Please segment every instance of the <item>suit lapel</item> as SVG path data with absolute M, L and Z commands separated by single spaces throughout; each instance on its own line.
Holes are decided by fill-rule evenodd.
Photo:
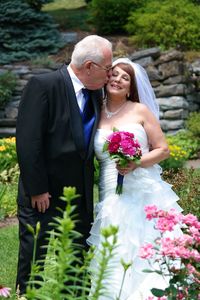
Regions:
M 82 120 L 79 109 L 75 93 L 71 79 L 67 70 L 67 66 L 65 64 L 61 69 L 61 73 L 63 78 L 65 82 L 66 90 L 65 88 L 66 94 L 66 100 L 69 108 L 70 116 L 70 120 L 71 130 L 75 145 L 76 145 L 77 150 L 82 158 L 84 159 L 86 155 L 85 148 L 83 131 L 83 127 Z

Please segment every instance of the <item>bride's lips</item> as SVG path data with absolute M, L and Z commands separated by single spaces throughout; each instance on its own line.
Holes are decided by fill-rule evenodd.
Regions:
M 122 88 L 118 85 L 113 83 L 112 83 L 110 84 L 112 88 L 114 88 L 118 90 Z

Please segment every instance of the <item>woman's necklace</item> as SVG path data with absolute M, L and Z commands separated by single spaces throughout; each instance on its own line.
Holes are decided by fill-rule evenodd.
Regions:
M 123 107 L 124 107 L 127 102 L 126 100 L 119 108 L 117 108 L 119 109 L 114 112 L 109 111 L 107 107 L 107 103 L 105 100 L 104 105 L 104 109 L 107 120 L 108 119 L 115 115 L 119 112 L 120 112 Z

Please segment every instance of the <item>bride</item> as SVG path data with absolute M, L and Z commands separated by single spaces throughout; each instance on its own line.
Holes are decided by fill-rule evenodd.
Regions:
M 159 110 L 155 100 L 155 96 L 147 75 L 145 70 L 139 65 L 132 62 L 126 58 L 119 58 L 114 62 L 111 75 L 108 83 L 106 87 L 106 99 L 102 107 L 101 117 L 95 138 L 95 152 L 100 165 L 100 178 L 99 189 L 100 201 L 96 206 L 97 215 L 90 232 L 90 236 L 87 241 L 89 245 L 94 245 L 98 248 L 100 244 L 100 231 L 103 227 L 107 227 L 111 224 L 119 227 L 117 254 L 114 259 L 115 261 L 115 267 L 109 281 L 105 284 L 108 292 L 108 296 L 101 296 L 99 300 L 117 299 L 121 285 L 123 274 L 123 268 L 120 261 L 122 259 L 126 262 L 132 262 L 131 266 L 127 271 L 120 300 L 145 300 L 152 295 L 150 291 L 153 287 L 165 288 L 168 284 L 161 276 L 154 273 L 144 273 L 143 270 L 148 268 L 148 263 L 144 260 L 140 259 L 138 255 L 139 248 L 147 242 L 153 242 L 158 235 L 154 228 L 154 222 L 146 220 L 145 215 L 144 206 L 154 204 L 160 209 L 168 210 L 174 208 L 181 212 L 181 209 L 177 203 L 178 199 L 177 195 L 172 191 L 171 186 L 161 179 L 161 169 L 157 163 L 169 157 L 169 150 L 163 133 L 159 124 Z M 142 150 L 142 154 L 140 165 L 131 162 L 125 167 L 120 167 L 117 163 L 110 159 L 109 154 L 103 151 L 103 146 L 107 137 L 111 134 L 114 127 L 120 130 L 132 132 L 139 142 Z M 123 187 L 123 192 L 120 196 L 115 193 L 118 172 L 124 176 Z M 93 263 L 95 266 L 95 257 Z

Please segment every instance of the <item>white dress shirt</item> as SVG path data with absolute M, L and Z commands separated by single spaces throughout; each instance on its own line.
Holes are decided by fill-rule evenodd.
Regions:
M 84 96 L 82 92 L 82 88 L 85 88 L 81 81 L 78 78 L 74 73 L 71 67 L 70 66 L 69 64 L 67 67 L 67 69 L 71 78 L 72 82 L 75 92 L 77 100 L 78 105 L 82 112 L 85 104 L 85 100 Z

